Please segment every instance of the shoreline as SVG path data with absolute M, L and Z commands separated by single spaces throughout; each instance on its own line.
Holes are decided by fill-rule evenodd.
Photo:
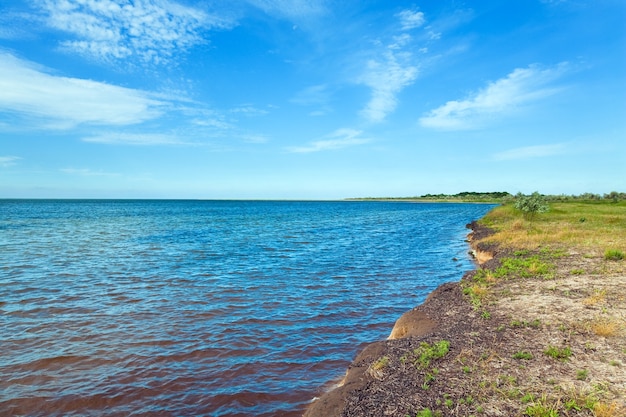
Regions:
M 396 321 L 387 339 L 369 343 L 360 351 L 352 362 L 339 382 L 326 384 L 331 388 L 320 396 L 314 398 L 305 411 L 302 417 L 332 417 L 341 415 L 350 391 L 362 388 L 367 382 L 366 374 L 371 365 L 379 358 L 386 342 L 402 340 L 408 338 L 421 338 L 434 333 L 441 324 L 433 320 L 425 310 L 432 312 L 431 304 L 437 304 L 436 310 L 441 302 L 445 303 L 452 292 L 457 296 L 460 288 L 460 281 L 454 281 L 439 285 L 436 289 L 432 291 L 422 303 L 402 314 Z M 476 267 L 484 263 L 483 259 L 491 260 L 494 253 L 474 247 L 472 242 L 492 234 L 493 231 L 473 221 L 465 226 L 472 231 L 467 236 L 469 254 L 473 257 Z M 468 271 L 464 276 L 472 272 Z
M 466 416 L 539 415 L 537 410 L 564 410 L 568 416 L 620 416 L 626 409 L 626 338 L 608 336 L 599 336 L 592 331 L 593 320 L 617 320 L 617 336 L 625 330 L 626 304 L 626 272 L 621 264 L 608 262 L 597 254 L 582 254 L 575 248 L 566 247 L 559 251 L 517 251 L 481 241 L 496 232 L 474 221 L 466 226 L 472 230 L 467 237 L 477 268 L 465 273 L 460 281 L 443 284 L 430 293 L 424 302 L 403 314 L 395 323 L 389 338 L 366 345 L 350 364 L 341 384 L 310 403 L 303 417 L 364 417 L 378 415 L 409 416 Z M 554 264 L 548 274 L 497 281 L 491 277 L 503 261 L 512 257 L 546 257 Z M 443 342 L 449 343 L 444 357 L 434 359 L 426 366 L 420 361 L 425 352 Z M 473 296 L 480 290 L 477 284 L 485 275 L 491 288 L 481 301 Z M 556 359 L 548 354 L 552 349 L 571 356 Z

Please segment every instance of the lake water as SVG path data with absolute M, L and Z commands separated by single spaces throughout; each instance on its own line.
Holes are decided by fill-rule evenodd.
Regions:
M 483 216 L 493 205 L 387 202 L 147 201 L 0 200 L 0 416 L 300 416 L 309 401 L 333 380 L 340 377 L 364 343 L 387 338 L 397 317 L 424 300 L 440 283 L 457 280 L 474 265 L 468 255 L 465 224 Z

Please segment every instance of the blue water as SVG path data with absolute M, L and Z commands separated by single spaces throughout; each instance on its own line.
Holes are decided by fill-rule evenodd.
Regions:
M 299 416 L 309 401 L 334 379 L 339 378 L 364 343 L 386 338 L 399 315 L 421 302 L 439 284 L 460 279 L 473 265 L 467 253 L 465 224 L 484 215 L 492 205 L 385 202 L 133 201 L 0 200 L 0 415 L 53 416 Z

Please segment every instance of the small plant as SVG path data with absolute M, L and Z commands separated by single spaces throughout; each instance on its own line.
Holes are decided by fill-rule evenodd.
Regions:
M 389 357 L 383 356 L 372 363 L 369 367 L 367 371 L 369 375 L 377 379 L 382 378 L 384 369 L 389 363 Z
M 553 358 L 565 361 L 566 360 L 572 355 L 571 349 L 568 347 L 560 348 L 550 345 L 544 352 L 544 354 Z
M 416 417 L 434 417 L 437 415 L 428 408 L 426 408 L 421 410 L 416 413 Z
M 520 352 L 516 352 L 513 356 L 514 359 L 518 359 L 529 360 L 533 358 L 533 356 L 530 352 L 522 351 L 518 351 Z
M 483 310 L 483 312 L 481 314 L 481 318 L 487 320 L 491 318 L 491 313 L 489 311 L 485 310 Z
M 543 395 L 542 398 L 536 401 L 531 405 L 528 406 L 525 411 L 525 415 L 532 417 L 558 417 L 559 414 L 558 409 L 558 403 L 550 403 L 545 395 Z
M 471 367 L 467 366 L 463 366 L 462 369 L 463 373 L 467 373 L 465 374 L 471 373 L 472 370 Z
M 441 341 L 433 343 L 432 345 L 426 342 L 422 342 L 419 348 L 415 349 L 413 353 L 417 356 L 417 360 L 415 361 L 415 365 L 421 369 L 425 369 L 429 366 L 431 361 L 437 359 L 441 358 L 447 354 L 449 350 L 449 341 L 445 340 L 441 340 Z
M 605 251 L 604 255 L 604 259 L 607 260 L 619 261 L 624 259 L 624 254 L 622 251 L 614 249 L 609 249 Z
M 582 275 L 586 272 L 582 269 L 572 269 L 570 272 L 570 274 L 575 275 Z
M 583 381 L 587 379 L 588 374 L 588 370 L 582 369 L 584 370 L 578 370 L 576 375 L 576 379 L 579 380 Z

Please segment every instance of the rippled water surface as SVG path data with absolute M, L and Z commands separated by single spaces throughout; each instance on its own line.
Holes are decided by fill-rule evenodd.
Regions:
M 493 206 L 464 204 L 421 204 L 382 202 L 246 202 L 212 201 L 0 201 L 0 415 L 19 416 L 298 416 L 324 385 L 341 375 L 363 343 L 386 338 L 399 315 L 421 302 L 440 283 L 459 279 L 472 265 L 467 253 L 465 224 L 484 215 Z

